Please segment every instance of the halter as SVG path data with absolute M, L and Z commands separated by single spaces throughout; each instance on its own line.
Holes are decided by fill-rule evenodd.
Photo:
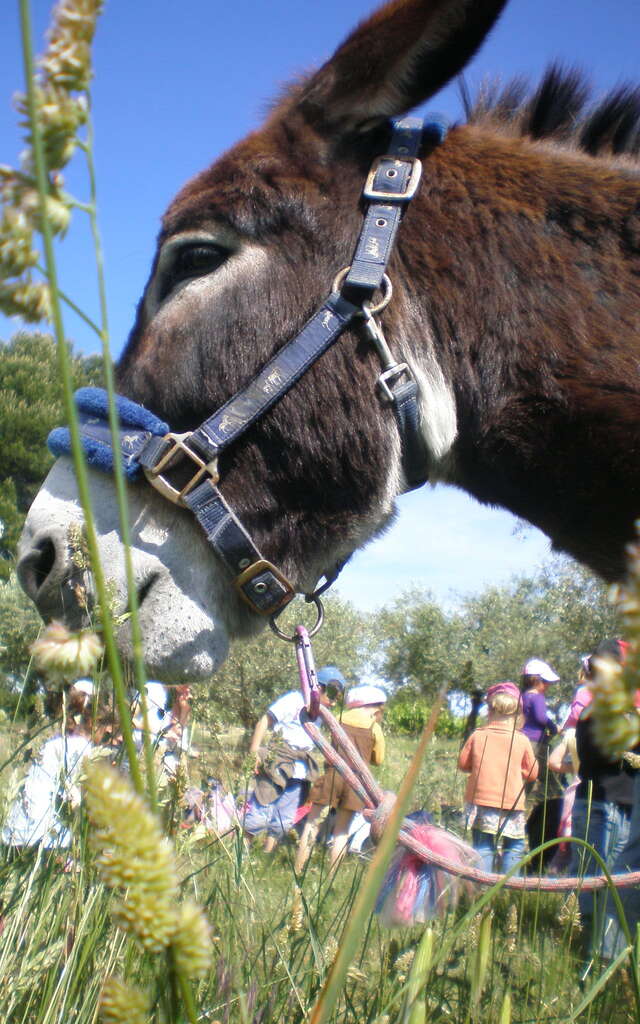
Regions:
M 178 433 L 143 407 L 121 396 L 115 396 L 120 422 L 119 448 L 125 474 L 131 480 L 143 473 L 147 481 L 166 499 L 191 511 L 202 528 L 211 547 L 229 572 L 237 592 L 253 611 L 268 617 L 280 638 L 294 640 L 280 631 L 274 619 L 295 596 L 295 588 L 278 568 L 265 559 L 219 490 L 218 457 L 262 417 L 339 338 L 351 324 L 358 322 L 378 353 L 381 364 L 378 386 L 381 400 L 393 408 L 401 439 L 402 464 L 408 490 L 420 486 L 428 479 L 428 451 L 420 429 L 419 388 L 407 363 L 394 360 L 375 316 L 390 302 L 392 288 L 386 270 L 400 222 L 419 185 L 422 167 L 419 155 L 422 144 L 438 145 L 446 135 L 446 122 L 436 117 L 425 122 L 412 117 L 392 121 L 388 152 L 374 160 L 364 185 L 365 217 L 351 264 L 337 275 L 331 293 L 294 339 L 285 344 L 257 375 L 192 432 Z M 108 421 L 107 394 L 102 389 L 84 388 L 76 393 L 81 438 L 89 465 L 111 472 L 114 454 Z M 322 621 L 321 593 L 333 583 L 344 563 L 339 563 L 325 575 L 326 583 L 305 598 L 317 605 L 317 621 L 311 633 L 318 631 Z M 57 428 L 49 435 L 48 444 L 53 455 L 68 455 L 71 447 L 68 428 Z M 379 290 L 383 296 L 375 306 L 372 297 Z

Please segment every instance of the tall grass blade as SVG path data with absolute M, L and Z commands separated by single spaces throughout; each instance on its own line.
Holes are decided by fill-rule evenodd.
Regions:
M 367 919 L 373 910 L 379 889 L 395 848 L 396 842 L 404 817 L 407 812 L 412 791 L 418 777 L 423 757 L 435 730 L 445 694 L 441 692 L 435 703 L 400 789 L 385 832 L 364 878 L 355 902 L 352 914 L 344 930 L 337 955 L 326 982 L 309 1019 L 309 1024 L 321 1024 L 329 1020 L 336 1004 Z

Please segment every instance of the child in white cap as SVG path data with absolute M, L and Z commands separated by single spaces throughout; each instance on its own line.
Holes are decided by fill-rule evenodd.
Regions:
M 296 856 L 296 871 L 302 871 L 316 837 L 320 817 L 328 807 L 336 809 L 330 855 L 331 868 L 336 867 L 346 851 L 351 823 L 355 814 L 364 807 L 363 802 L 342 778 L 335 768 L 330 767 L 312 787 L 309 796 L 313 806 L 307 817 Z M 347 693 L 344 710 L 341 717 L 341 725 L 367 764 L 379 765 L 383 763 L 385 754 L 385 742 L 380 723 L 387 698 L 385 692 L 379 687 L 368 683 L 352 687 Z

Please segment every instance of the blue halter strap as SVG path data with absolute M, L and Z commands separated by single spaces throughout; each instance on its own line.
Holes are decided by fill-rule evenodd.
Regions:
M 285 344 L 254 378 L 190 434 L 171 433 L 169 426 L 143 407 L 122 396 L 115 396 L 120 423 L 119 449 L 126 478 L 133 480 L 142 474 L 167 499 L 192 510 L 209 543 L 230 574 L 238 593 L 255 612 L 273 617 L 293 598 L 296 589 L 274 565 L 264 558 L 218 489 L 218 456 L 262 417 L 339 338 L 348 327 L 359 323 L 378 352 L 383 367 L 378 381 L 383 400 L 392 406 L 401 438 L 403 471 L 409 490 L 428 480 L 428 453 L 420 424 L 418 387 L 407 364 L 394 362 L 379 325 L 373 319 L 372 297 L 380 288 L 389 298 L 391 286 L 385 274 L 394 241 L 407 205 L 416 193 L 423 167 L 418 155 L 424 143 L 432 147 L 443 141 L 448 127 L 443 119 L 434 116 L 425 123 L 413 117 L 393 121 L 388 152 L 374 161 L 363 189 L 365 217 L 351 265 L 339 274 L 329 295 L 295 338 Z M 112 472 L 114 455 L 107 417 L 107 393 L 101 389 L 82 388 L 76 394 L 82 441 L 89 466 Z M 71 448 L 68 428 L 57 428 L 49 435 L 48 446 L 54 455 L 69 455 Z M 327 583 L 307 599 L 319 600 L 317 596 L 336 578 L 342 564 L 326 574 Z M 185 467 L 191 466 L 185 483 Z

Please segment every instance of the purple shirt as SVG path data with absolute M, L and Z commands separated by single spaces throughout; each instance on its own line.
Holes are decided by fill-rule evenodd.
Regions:
M 557 727 L 552 719 L 548 716 L 545 695 L 533 690 L 528 690 L 523 693 L 522 700 L 522 707 L 525 721 L 522 731 L 533 743 L 538 743 L 544 738 L 547 727 L 555 734 Z

